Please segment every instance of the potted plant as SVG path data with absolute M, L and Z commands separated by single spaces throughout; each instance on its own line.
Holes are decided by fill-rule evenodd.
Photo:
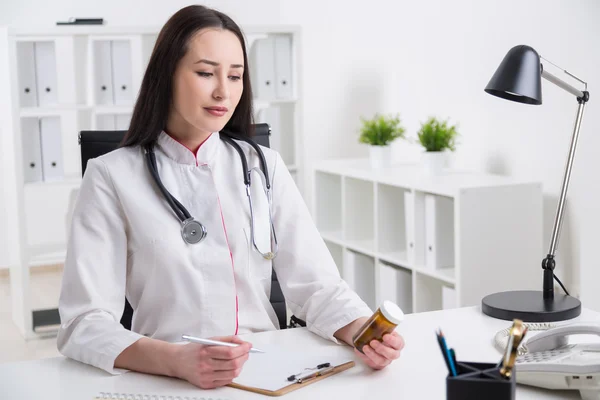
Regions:
M 447 121 L 441 121 L 434 117 L 430 117 L 426 122 L 421 124 L 421 127 L 417 134 L 419 142 L 423 146 L 425 150 L 422 156 L 423 165 L 429 173 L 435 175 L 439 174 L 446 165 L 447 161 L 447 151 L 454 151 L 458 134 L 456 125 L 450 126 Z
M 403 138 L 405 130 L 401 125 L 399 116 L 387 116 L 376 114 L 372 119 L 367 119 L 361 118 L 362 124 L 359 140 L 362 143 L 369 145 L 370 160 L 372 168 L 379 168 L 391 165 L 391 149 L 389 145 L 395 140 L 399 138 Z

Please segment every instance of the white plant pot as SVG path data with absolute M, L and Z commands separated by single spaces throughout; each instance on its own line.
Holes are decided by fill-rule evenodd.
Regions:
M 378 146 L 370 145 L 369 148 L 370 163 L 372 168 L 383 168 L 391 166 L 391 146 Z
M 447 166 L 447 153 L 444 151 L 434 151 L 430 152 L 428 151 L 424 151 L 421 158 L 422 165 L 426 173 L 433 176 L 440 175 Z

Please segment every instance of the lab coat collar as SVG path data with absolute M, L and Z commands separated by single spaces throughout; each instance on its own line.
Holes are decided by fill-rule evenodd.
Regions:
M 195 155 L 190 149 L 189 149 L 166 133 L 167 132 L 162 131 L 157 140 L 157 144 L 166 155 L 177 163 L 193 165 L 202 165 L 210 163 L 214 158 L 218 148 L 220 138 L 218 132 L 212 133 L 201 145 Z

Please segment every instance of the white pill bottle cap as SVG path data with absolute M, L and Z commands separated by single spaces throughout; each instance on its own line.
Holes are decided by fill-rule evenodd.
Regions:
M 391 301 L 385 300 L 380 307 L 380 310 L 383 316 L 393 324 L 397 325 L 404 320 L 404 314 L 401 308 Z

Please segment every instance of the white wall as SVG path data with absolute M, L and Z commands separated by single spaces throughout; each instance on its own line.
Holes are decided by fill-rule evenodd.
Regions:
M 600 291 L 595 290 L 600 274 L 596 253 L 596 228 L 600 220 L 597 204 L 600 199 L 600 185 L 596 176 L 599 164 L 595 149 L 600 148 L 600 116 L 596 90 L 600 81 L 600 25 L 600 3 L 596 0 L 487 0 L 368 1 L 351 6 L 349 1 L 224 0 L 203 2 L 229 14 L 240 24 L 299 24 L 303 30 L 303 81 L 301 85 L 304 100 L 303 131 L 307 159 L 367 156 L 367 149 L 356 141 L 360 116 L 369 116 L 376 112 L 399 112 L 409 133 L 414 136 L 420 122 L 430 115 L 449 118 L 460 125 L 461 143 L 453 161 L 455 166 L 539 179 L 543 182 L 546 194 L 546 235 L 543 243 L 548 243 L 576 108 L 575 98 L 544 81 L 544 102 L 543 106 L 528 106 L 509 102 L 485 94 L 483 90 L 505 53 L 514 45 L 529 44 L 547 58 L 588 81 L 591 98 L 584 117 L 580 141 L 572 176 L 566 217 L 559 245 L 557 273 L 572 291 L 581 294 L 585 306 L 600 309 Z M 184 1 L 106 0 L 101 2 L 21 0 L 0 5 L 0 24 L 51 24 L 72 16 L 104 17 L 110 25 L 137 25 L 162 24 L 174 11 L 189 3 Z M 413 161 L 418 159 L 419 147 L 398 142 L 393 148 L 398 159 Z

